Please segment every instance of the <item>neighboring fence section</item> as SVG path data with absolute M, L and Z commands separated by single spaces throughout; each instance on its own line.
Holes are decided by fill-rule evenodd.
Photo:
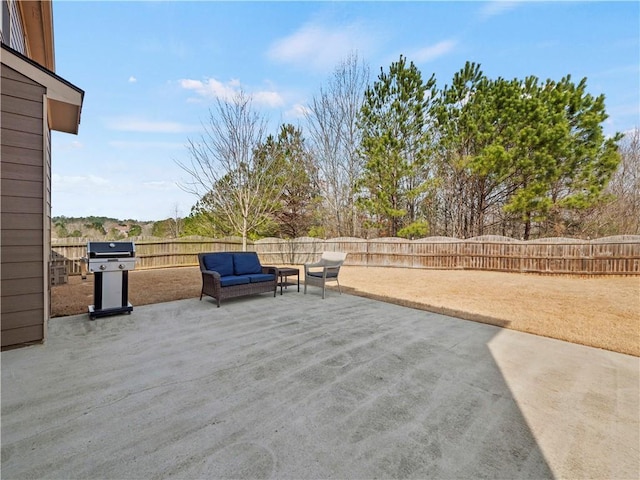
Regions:
M 463 269 L 555 274 L 590 275 L 640 275 L 640 236 L 619 236 L 590 240 L 556 238 L 522 241 L 500 236 L 484 236 L 463 240 L 445 237 L 432 237 L 416 240 L 408 240 L 397 238 L 380 238 L 368 240 L 355 238 L 337 238 L 325 240 L 308 237 L 286 240 L 270 238 L 248 243 L 248 250 L 257 251 L 263 264 L 298 265 L 318 260 L 322 251 L 343 251 L 349 254 L 344 265 L 377 266 L 435 269 Z M 197 253 L 216 251 L 240 251 L 243 245 L 240 238 L 213 239 L 198 237 L 188 237 L 177 239 L 135 239 L 137 263 L 135 269 L 144 269 L 198 265 Z M 65 258 L 68 274 L 80 274 L 83 269 L 83 259 L 86 255 L 86 240 L 53 239 L 52 251 Z

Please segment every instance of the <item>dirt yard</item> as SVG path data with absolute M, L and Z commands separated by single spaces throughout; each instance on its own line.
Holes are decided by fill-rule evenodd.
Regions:
M 591 278 L 471 271 L 451 271 L 372 267 L 343 267 L 339 278 L 344 292 L 503 327 L 636 356 L 640 356 L 640 277 L 605 277 Z M 198 297 L 202 286 L 198 267 L 186 267 L 151 270 L 136 270 L 129 273 L 129 300 L 135 306 Z M 52 287 L 52 317 L 86 313 L 88 306 L 93 303 L 93 278 L 90 274 L 85 281 L 78 276 L 69 277 L 69 284 Z

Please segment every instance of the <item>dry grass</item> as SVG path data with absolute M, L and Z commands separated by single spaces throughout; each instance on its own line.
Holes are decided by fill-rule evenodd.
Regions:
M 640 356 L 640 277 L 601 277 L 589 278 L 558 276 L 546 276 L 493 272 L 429 270 L 371 267 L 343 267 L 340 276 L 341 284 L 346 292 L 421 309 L 432 311 L 521 331 L 632 355 Z M 198 267 L 181 268 L 131 271 L 129 275 L 129 299 L 134 306 L 198 297 L 202 286 Z M 52 317 L 85 313 L 89 304 L 93 303 L 93 279 L 90 275 L 86 281 L 75 275 L 68 284 L 52 287 Z

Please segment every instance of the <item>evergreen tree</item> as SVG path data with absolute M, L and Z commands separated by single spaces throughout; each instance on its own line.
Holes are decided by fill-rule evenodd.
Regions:
M 523 224 L 522 237 L 527 239 L 531 236 L 533 224 L 537 223 L 542 235 L 565 235 L 573 212 L 583 210 L 596 204 L 620 161 L 616 143 L 621 136 L 606 139 L 601 125 L 607 117 L 604 105 L 604 95 L 594 97 L 586 92 L 586 79 L 582 79 L 576 86 L 568 75 L 559 82 L 548 80 L 541 85 L 535 77 L 528 77 L 521 85 L 521 92 L 518 98 L 520 117 L 516 129 L 512 156 L 511 179 L 515 187 L 503 210 L 519 215 Z
M 604 96 L 594 97 L 586 92 L 586 78 L 576 86 L 568 76 L 557 82 L 549 80 L 542 84 L 533 75 L 523 80 L 488 79 L 482 73 L 479 65 L 468 63 L 454 77 L 452 85 L 443 90 L 436 109 L 440 136 L 439 173 L 442 187 L 441 200 L 446 233 L 464 237 L 482 235 L 488 226 L 499 233 L 530 238 L 534 224 L 545 234 L 561 234 L 565 232 L 572 212 L 594 205 L 617 166 L 619 159 L 615 142 L 619 137 L 605 139 L 601 125 L 607 117 L 604 108 Z
M 483 234 L 484 223 L 491 205 L 492 192 L 501 179 L 490 178 L 496 176 L 496 165 L 491 168 L 488 161 L 482 166 L 478 161 L 478 157 L 486 148 L 492 144 L 500 128 L 494 124 L 496 115 L 490 98 L 493 84 L 483 75 L 478 64 L 467 62 L 463 68 L 454 75 L 451 86 L 445 86 L 435 103 L 434 114 L 437 120 L 439 134 L 437 171 L 439 187 L 435 202 L 436 213 L 432 214 L 432 223 L 438 224 L 438 233 L 464 238 Z M 501 157 L 496 152 L 492 152 L 494 161 Z
M 314 180 L 316 176 L 316 168 L 305 145 L 301 130 L 290 124 L 281 125 L 278 137 L 269 136 L 263 146 L 259 149 L 258 156 L 267 157 L 272 157 L 272 161 L 268 162 L 272 171 L 272 175 L 279 180 L 275 185 L 273 201 L 275 206 L 272 214 L 274 233 L 282 238 L 294 238 L 307 235 L 312 226 L 319 197 L 318 188 Z
M 387 74 L 382 68 L 377 81 L 366 90 L 364 103 L 360 111 L 358 124 L 362 135 L 360 153 L 365 161 L 363 173 L 359 182 L 359 192 L 358 204 L 370 217 L 371 225 L 379 228 L 384 235 L 396 236 L 400 229 L 418 219 L 418 207 L 423 199 L 428 186 L 432 142 L 429 110 L 434 93 L 435 79 L 433 75 L 427 82 L 423 81 L 421 73 L 413 63 L 400 56 L 399 61 L 392 63 Z

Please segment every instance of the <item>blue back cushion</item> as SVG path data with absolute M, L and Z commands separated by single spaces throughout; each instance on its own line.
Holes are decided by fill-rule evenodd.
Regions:
M 213 270 L 217 272 L 222 276 L 234 275 L 234 270 L 233 255 L 230 253 L 213 253 L 204 257 L 204 264 L 207 270 Z
M 255 274 L 262 273 L 262 267 L 259 260 L 258 255 L 254 252 L 243 252 L 241 253 L 234 253 L 233 258 L 235 275 L 242 275 Z

